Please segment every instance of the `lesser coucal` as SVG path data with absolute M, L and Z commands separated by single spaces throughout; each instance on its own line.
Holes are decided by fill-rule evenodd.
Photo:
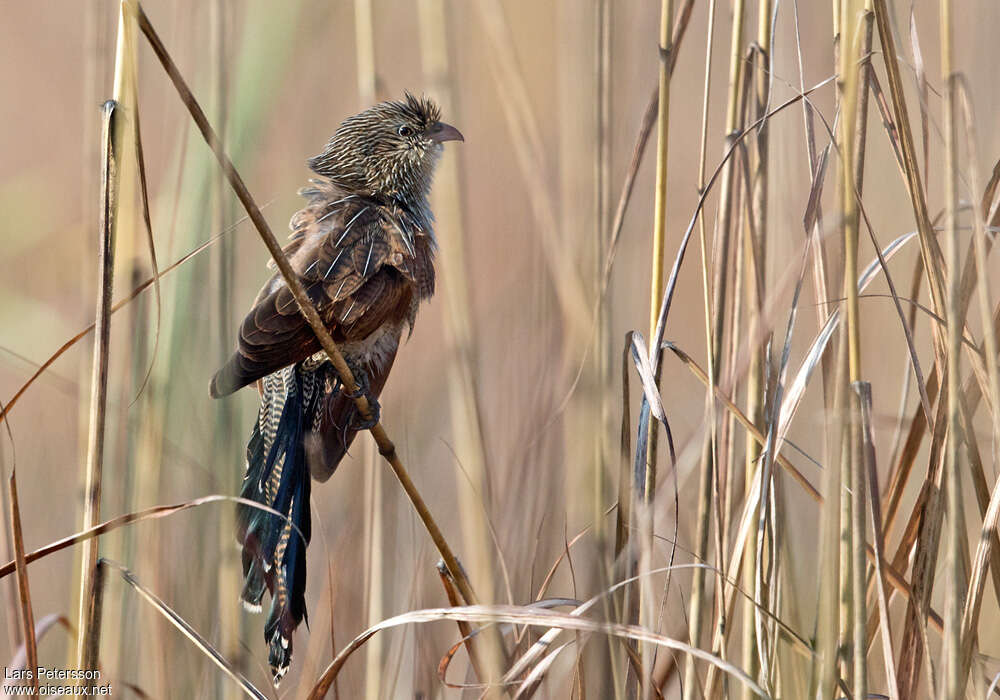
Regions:
M 404 101 L 382 102 L 344 121 L 321 153 L 308 161 L 311 169 L 321 177 L 299 192 L 308 203 L 290 219 L 292 234 L 284 252 L 377 415 L 378 402 L 406 326 L 411 330 L 419 303 L 433 294 L 435 279 L 433 261 L 435 244 L 428 198 L 433 172 L 445 141 L 464 140 L 457 128 L 442 122 L 436 104 L 407 94 Z M 280 517 L 260 508 L 239 505 L 237 523 L 245 581 L 240 598 L 246 607 L 259 612 L 266 587 L 272 598 L 265 631 L 271 669 L 277 683 L 290 665 L 293 632 L 305 616 L 305 550 L 310 538 L 310 476 L 322 482 L 331 476 L 358 431 L 370 427 L 357 413 L 353 398 L 342 391 L 340 380 L 280 274 L 275 274 L 261 291 L 239 329 L 238 349 L 211 380 L 210 394 L 218 399 L 256 381 L 262 402 L 248 445 L 242 496 L 284 515 Z

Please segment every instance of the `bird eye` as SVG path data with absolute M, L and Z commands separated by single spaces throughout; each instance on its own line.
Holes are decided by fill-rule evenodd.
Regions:
M 408 137 L 413 134 L 413 130 L 409 127 L 405 125 L 400 125 L 397 130 L 398 135 L 402 137 Z

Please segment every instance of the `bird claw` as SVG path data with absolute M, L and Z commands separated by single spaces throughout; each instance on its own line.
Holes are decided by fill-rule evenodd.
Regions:
M 368 394 L 364 397 L 367 398 L 370 417 L 369 419 L 362 418 L 359 411 L 355 408 L 350 424 L 350 429 L 360 432 L 370 429 L 380 422 L 380 418 L 381 408 L 379 402 L 372 395 Z
M 342 384 L 340 390 L 345 397 L 354 401 L 362 397 L 367 400 L 370 418 L 364 419 L 355 406 L 352 416 L 348 424 L 347 429 L 360 432 L 374 427 L 380 420 L 381 409 L 378 400 L 371 391 L 369 379 L 366 372 L 359 368 L 351 367 L 355 380 L 356 388 L 355 392 L 349 392 Z

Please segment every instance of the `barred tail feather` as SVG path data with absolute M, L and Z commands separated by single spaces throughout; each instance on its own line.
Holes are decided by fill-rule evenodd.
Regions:
M 305 619 L 306 549 L 311 536 L 310 493 L 310 476 L 305 454 L 304 437 L 316 425 L 317 407 L 326 373 L 294 365 L 264 377 L 261 408 L 247 447 L 247 465 L 241 496 L 271 510 L 240 504 L 237 511 L 237 536 L 243 550 L 244 586 L 240 597 L 245 608 L 260 611 L 265 589 L 271 594 L 271 604 L 265 628 L 265 640 L 270 648 L 269 660 L 276 684 L 282 678 L 291 661 L 293 631 Z

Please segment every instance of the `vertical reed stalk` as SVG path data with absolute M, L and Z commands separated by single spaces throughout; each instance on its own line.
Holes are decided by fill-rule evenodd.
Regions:
M 952 26 L 951 0 L 940 0 L 941 73 L 947 89 L 944 98 L 943 126 L 945 142 L 945 221 L 944 246 L 947 277 L 947 369 L 948 423 L 945 466 L 947 566 L 948 572 L 945 595 L 944 670 L 943 699 L 957 700 L 964 695 L 965 680 L 962 676 L 961 624 L 965 569 L 960 555 L 964 534 L 959 515 L 962 507 L 960 470 L 962 469 L 960 407 L 962 313 L 960 300 L 961 281 L 958 233 L 958 157 L 955 113 L 956 101 L 956 81 L 953 67 Z
M 452 360 L 447 365 L 448 391 L 456 462 L 456 483 L 467 558 L 465 562 L 476 577 L 481 600 L 493 603 L 496 599 L 495 586 L 496 566 L 495 545 L 489 536 L 487 519 L 491 501 L 491 488 L 476 369 L 477 350 L 474 339 L 467 253 L 465 245 L 462 187 L 463 179 L 458 154 L 450 154 L 439 163 L 436 178 L 438 185 L 432 194 L 432 203 L 437 221 L 437 232 L 441 239 L 441 272 L 447 290 L 444 329 Z M 443 0 L 420 0 L 418 7 L 421 57 L 424 75 L 445 113 L 461 125 L 460 110 L 454 95 L 449 53 L 451 42 L 449 17 Z M 480 681 L 485 682 L 500 679 L 505 653 L 500 636 L 491 632 L 481 636 L 483 668 L 488 675 Z
M 101 167 L 101 194 L 98 278 L 99 288 L 97 304 L 90 412 L 91 418 L 88 447 L 83 524 L 84 529 L 95 526 L 100 520 L 101 488 L 104 448 L 110 341 L 110 320 L 113 285 L 115 231 L 116 223 L 118 175 L 118 142 L 119 124 L 116 113 L 117 105 L 113 100 L 104 104 L 102 139 L 104 150 Z M 86 651 L 91 637 L 99 632 L 91 627 L 93 622 L 89 614 L 90 602 L 95 594 L 95 580 L 97 561 L 97 540 L 86 540 L 82 545 L 82 567 L 80 576 L 77 651 L 77 668 L 86 669 Z M 118 54 L 121 61 L 128 42 L 124 35 L 131 20 L 122 7 Z M 121 94 L 121 83 L 116 79 L 116 93 Z
M 594 187 L 592 273 L 593 289 L 598 306 L 594 335 L 593 390 L 597 404 L 592 414 L 596 422 L 591 473 L 592 502 L 590 506 L 590 516 L 593 520 L 597 551 L 593 568 L 595 584 L 603 590 L 613 584 L 613 565 L 608 523 L 604 514 L 609 497 L 608 476 L 613 473 L 614 456 L 611 427 L 613 378 L 611 360 L 611 316 L 610 303 L 602 302 L 604 257 L 611 240 L 611 213 L 612 117 L 611 51 L 613 11 L 612 0 L 594 0 L 595 20 L 594 48 L 596 84 L 593 175 Z M 621 692 L 624 667 L 620 663 L 617 643 L 609 638 L 604 641 L 605 646 L 595 650 L 593 669 L 588 675 L 599 696 L 606 697 Z M 614 601 L 605 597 L 603 608 L 604 618 L 609 621 L 615 620 Z
M 757 162 L 752 184 L 751 209 L 754 219 L 747 242 L 748 274 L 744 275 L 748 316 L 748 335 L 752 339 L 751 356 L 746 385 L 747 417 L 758 425 L 763 425 L 764 409 L 766 344 L 759 344 L 756 339 L 761 337 L 761 322 L 766 264 L 768 174 L 768 125 L 765 121 L 756 132 Z M 742 627 L 742 666 L 751 676 L 758 670 L 758 631 L 764 622 L 757 606 L 766 604 L 760 593 L 764 584 L 761 563 L 757 561 L 758 539 L 763 533 L 756 527 L 749 531 L 745 546 L 742 573 L 744 591 L 753 592 L 753 598 L 745 600 Z M 770 0 L 762 0 L 758 3 L 757 68 L 755 79 L 755 120 L 765 116 L 770 99 L 771 16 L 772 4 Z M 760 445 L 748 434 L 745 443 L 746 458 L 744 467 L 746 488 L 750 488 L 761 452 Z M 770 489 L 770 484 L 762 482 L 761 489 Z M 743 698 L 750 699 L 744 687 Z M 753 516 L 756 522 L 759 515 L 755 512 Z
M 713 249 L 715 272 L 712 298 L 710 331 L 708 341 L 710 374 L 709 397 L 713 397 L 719 374 L 719 362 L 722 356 L 722 344 L 728 283 L 729 251 L 734 199 L 734 167 L 730 158 L 725 164 L 721 177 L 720 212 Z M 736 0 L 733 7 L 733 21 L 731 37 L 728 94 L 726 117 L 726 152 L 731 147 L 738 129 L 740 96 L 742 80 L 742 51 L 744 12 L 744 0 Z M 702 452 L 699 481 L 697 527 L 694 555 L 697 560 L 705 560 L 707 548 L 711 510 L 710 504 L 716 453 L 714 422 L 713 429 L 707 432 Z M 704 569 L 697 568 L 693 570 L 689 617 L 689 642 L 695 646 L 700 646 L 704 603 Z M 684 676 L 684 700 L 693 700 L 699 691 L 696 664 L 690 657 L 686 662 Z
M 240 669 L 242 652 L 240 642 L 242 617 L 236 599 L 241 583 L 241 563 L 234 544 L 235 512 L 233 508 L 221 508 L 218 519 L 218 540 L 219 564 L 216 580 L 219 620 L 219 650 Z M 231 11 L 225 0 L 213 0 L 209 9 L 209 38 L 213 99 L 221 143 L 227 144 L 229 135 L 229 103 L 230 93 L 228 27 Z M 235 242 L 229 237 L 224 237 L 216 248 L 215 254 L 217 357 L 224 357 L 231 352 L 234 342 L 232 330 L 236 311 L 234 302 Z M 215 403 L 216 419 L 215 439 L 213 445 L 215 464 L 226 465 L 239 450 L 237 411 L 233 402 L 221 401 Z M 232 221 L 232 204 L 227 192 L 224 174 L 217 172 L 211 182 L 213 231 L 225 231 Z M 215 684 L 218 697 L 233 700 L 239 696 L 239 689 L 220 673 Z M 224 484 L 236 484 L 235 479 L 231 477 L 223 480 Z
M 709 117 L 709 100 L 711 88 L 714 29 L 717 4 L 716 0 L 711 0 L 706 31 L 705 72 L 703 87 L 698 176 L 697 186 L 699 195 L 704 192 L 706 177 L 707 149 Z M 705 329 L 708 347 L 712 348 L 712 313 L 711 300 L 710 253 L 708 244 L 704 211 L 700 211 L 698 217 L 702 280 L 702 293 L 704 309 Z M 707 391 L 706 396 L 706 413 L 708 418 L 711 444 L 717 446 L 717 434 L 716 403 L 712 391 Z M 715 386 L 717 382 L 715 361 L 710 350 L 706 363 L 710 386 Z M 719 616 L 719 626 L 724 624 L 725 612 L 723 607 Z M 706 685 L 708 697 L 712 695 L 711 681 Z M 725 650 L 725 635 L 719 651 Z M 723 627 L 722 633 L 727 635 L 728 627 Z M 723 552 L 716 553 L 721 557 Z
M 855 190 L 858 166 L 859 94 L 859 74 L 863 63 L 859 64 L 861 6 L 858 0 L 843 0 L 840 10 L 841 39 L 838 86 L 842 112 L 840 127 L 841 175 L 838 185 L 841 207 L 844 254 L 843 282 L 846 301 L 846 368 L 842 372 L 850 386 L 861 381 L 861 344 L 857 283 L 858 232 L 859 214 Z M 865 573 L 864 476 L 860 457 L 859 411 L 854 393 L 841 386 L 839 390 L 844 399 L 845 412 L 841 416 L 841 432 L 845 445 L 842 455 L 843 509 L 841 523 L 841 639 L 845 649 L 851 649 L 851 655 L 844 661 L 852 663 L 853 693 L 858 697 L 867 697 L 865 626 Z
M 664 288 L 663 269 L 666 227 L 671 61 L 674 8 L 673 0 L 661 0 L 659 47 L 659 65 L 656 170 L 653 231 L 649 338 L 654 338 Z M 656 608 L 648 573 L 652 567 L 654 518 L 653 505 L 657 475 L 657 427 L 654 421 L 649 431 L 644 483 L 640 485 L 642 489 L 642 507 L 638 508 L 640 532 L 640 580 L 639 584 L 640 624 L 653 631 L 656 627 Z M 646 644 L 640 657 L 645 666 L 652 666 L 653 646 Z M 652 668 L 643 668 L 642 684 L 648 693 L 648 678 Z M 661 369 L 658 364 L 656 372 L 657 383 Z M 650 348 L 651 353 L 657 353 L 656 348 Z

